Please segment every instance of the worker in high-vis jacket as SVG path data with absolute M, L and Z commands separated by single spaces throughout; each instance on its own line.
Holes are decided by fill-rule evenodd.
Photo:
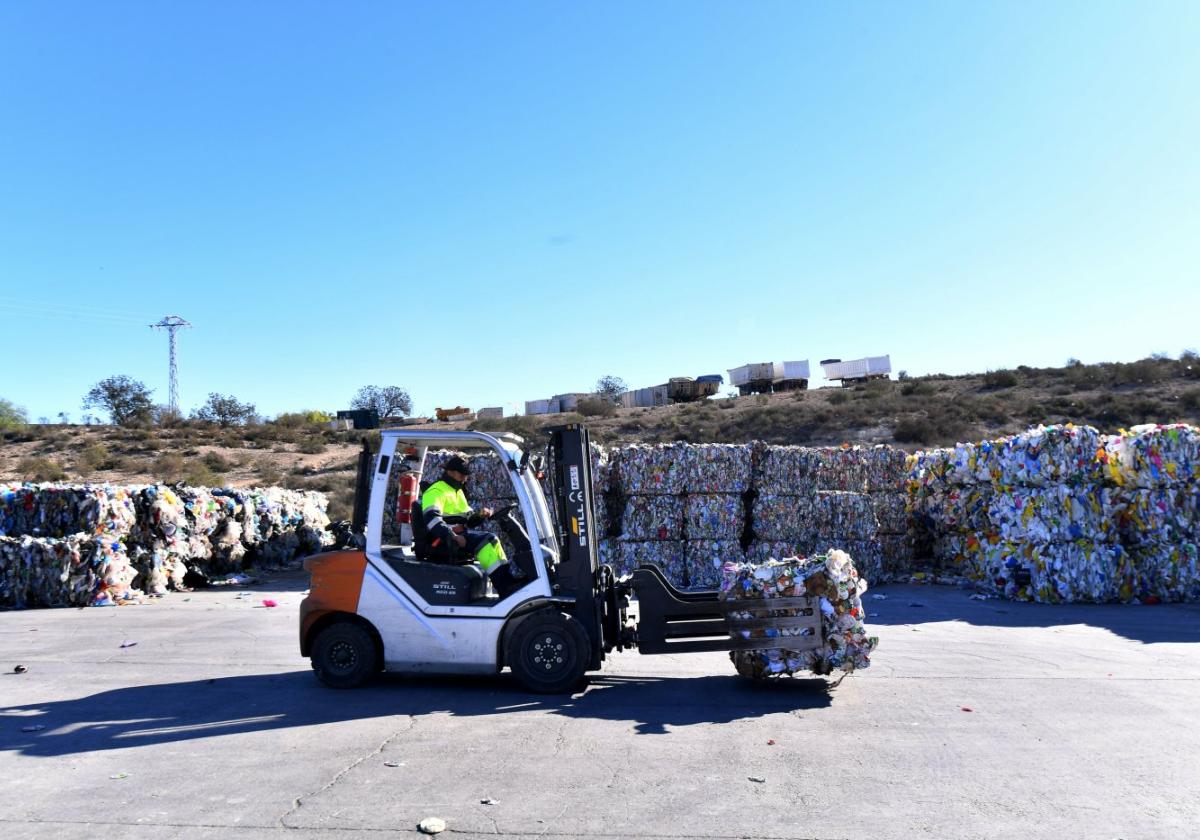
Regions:
M 492 516 L 493 511 L 488 506 L 475 513 L 467 500 L 463 489 L 470 472 L 469 462 L 458 456 L 453 456 L 446 462 L 441 479 L 430 486 L 421 496 L 421 506 L 430 545 L 439 550 L 443 542 L 452 545 L 454 550 L 443 555 L 473 558 L 492 581 L 497 591 L 502 593 L 510 588 L 514 580 L 504 549 L 496 535 L 487 531 L 470 529 Z

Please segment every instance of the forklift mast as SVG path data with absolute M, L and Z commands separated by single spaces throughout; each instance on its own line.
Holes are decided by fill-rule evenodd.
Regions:
M 604 596 L 598 578 L 597 538 L 592 490 L 590 443 L 587 429 L 578 423 L 549 428 L 549 451 L 552 467 L 551 471 L 553 499 L 559 531 L 560 555 L 553 588 L 556 596 L 572 599 L 574 603 L 573 613 L 593 642 L 593 668 L 599 668 L 605 649 L 611 649 L 612 641 L 604 639 Z

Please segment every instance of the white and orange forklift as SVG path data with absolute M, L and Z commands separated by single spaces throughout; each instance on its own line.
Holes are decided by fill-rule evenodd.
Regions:
M 337 689 L 358 686 L 379 672 L 462 674 L 496 674 L 507 666 L 521 683 L 535 692 L 563 692 L 576 686 L 587 672 L 599 670 L 607 653 L 633 647 L 646 654 L 780 647 L 783 639 L 745 639 L 741 631 L 758 626 L 780 626 L 780 619 L 731 619 L 714 592 L 681 592 L 655 567 L 645 566 L 619 581 L 610 566 L 598 563 L 588 431 L 576 423 L 550 429 L 544 456 L 523 451 L 521 437 L 469 431 L 383 430 L 378 452 L 362 451 L 353 524 L 354 545 L 315 555 L 304 561 L 312 582 L 300 609 L 300 647 L 322 682 Z M 507 468 L 516 502 L 492 513 L 513 549 L 503 586 L 490 586 L 481 569 L 471 561 L 444 562 L 429 544 L 415 490 L 421 480 L 428 450 L 445 448 L 496 455 Z M 821 644 L 820 614 L 815 605 L 800 597 L 795 604 L 770 604 L 802 610 L 786 624 L 814 628 L 804 637 L 789 636 L 788 648 Z M 400 487 L 396 503 L 406 524 L 385 528 L 389 487 Z M 637 624 L 631 623 L 628 612 L 631 595 L 637 597 Z M 549 501 L 538 478 L 549 476 Z M 752 605 L 740 600 L 737 605 L 741 615 Z

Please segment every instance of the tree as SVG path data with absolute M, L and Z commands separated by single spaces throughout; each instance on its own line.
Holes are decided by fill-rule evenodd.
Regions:
M 397 386 L 377 386 L 371 385 L 361 387 L 349 405 L 352 409 L 361 410 L 373 410 L 377 412 L 380 418 L 399 415 L 406 416 L 410 414 L 412 409 L 411 398 L 407 391 Z
M 102 380 L 87 393 L 82 404 L 83 409 L 100 408 L 109 413 L 112 423 L 116 425 L 125 425 L 136 422 L 149 420 L 154 405 L 151 399 L 151 392 L 144 384 L 125 375 L 118 375 Z
M 618 403 L 620 396 L 629 389 L 623 379 L 615 376 L 607 375 L 601 377 L 596 383 L 594 391 L 597 396 L 612 403 Z
M 0 398 L 0 429 L 6 429 L 26 425 L 28 421 L 26 410 L 22 407 L 18 406 L 6 399 Z
M 232 394 L 228 396 L 210 392 L 206 404 L 193 412 L 193 418 L 204 421 L 217 423 L 222 427 L 254 423 L 258 419 L 255 404 L 239 402 Z

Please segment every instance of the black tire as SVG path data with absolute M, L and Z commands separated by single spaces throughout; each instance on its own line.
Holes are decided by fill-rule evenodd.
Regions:
M 326 685 L 332 688 L 342 689 L 360 686 L 376 673 L 379 651 L 376 641 L 368 630 L 357 623 L 346 621 L 338 621 L 321 630 L 312 647 L 311 662 L 317 677 Z
M 552 610 L 544 610 L 531 616 L 520 623 L 510 638 L 506 650 L 506 660 L 516 678 L 529 690 L 536 693 L 563 693 L 577 686 L 584 675 L 590 656 L 590 643 L 586 632 L 575 618 Z

